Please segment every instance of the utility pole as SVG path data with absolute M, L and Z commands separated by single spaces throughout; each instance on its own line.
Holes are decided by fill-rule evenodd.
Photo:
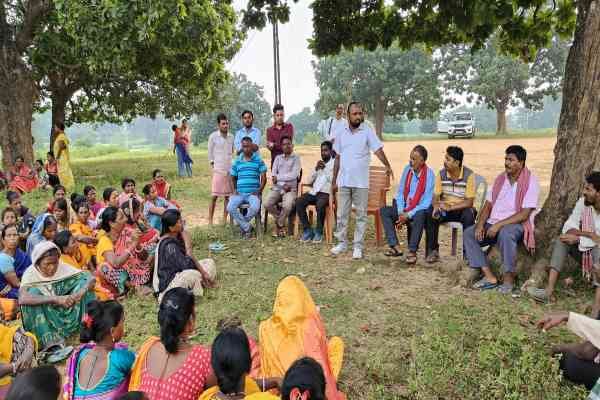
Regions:
M 278 25 L 277 20 L 273 19 L 273 40 L 274 62 L 274 76 L 275 98 L 275 104 L 281 104 L 281 91 L 280 68 L 279 45 L 278 29 Z

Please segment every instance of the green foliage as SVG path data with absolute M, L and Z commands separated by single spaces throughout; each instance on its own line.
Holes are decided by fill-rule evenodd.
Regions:
M 321 119 L 319 115 L 315 112 L 312 112 L 309 107 L 304 107 L 301 112 L 292 115 L 288 118 L 287 122 L 291 123 L 294 127 L 294 141 L 297 143 L 302 143 L 306 144 L 304 141 L 305 135 L 312 132 L 316 132 L 319 123 Z
M 193 129 L 193 140 L 194 144 L 198 144 L 207 141 L 209 135 L 217 129 L 216 116 L 221 113 L 225 113 L 228 117 L 230 125 L 230 133 L 233 133 L 242 127 L 241 118 L 242 111 L 248 110 L 252 111 L 254 118 L 254 126 L 260 129 L 264 134 L 270 123 L 272 113 L 270 105 L 264 97 L 264 88 L 261 86 L 247 79 L 246 75 L 242 74 L 235 74 L 230 82 L 218 91 L 217 95 L 216 104 L 211 107 L 212 111 L 198 114 L 194 116 L 191 122 Z
M 467 101 L 479 104 L 484 104 L 489 108 L 503 114 L 510 106 L 515 107 L 519 105 L 529 109 L 542 109 L 544 97 L 549 96 L 555 97 L 562 91 L 562 79 L 568 51 L 568 44 L 555 38 L 548 49 L 544 49 L 538 52 L 535 62 L 528 64 L 501 53 L 499 40 L 496 36 L 487 41 L 482 49 L 477 50 L 464 45 L 458 45 L 448 46 L 440 50 L 440 56 L 437 60 L 442 84 L 449 97 L 458 94 L 467 94 Z
M 441 97 L 438 88 L 438 83 L 431 55 L 418 48 L 405 51 L 396 46 L 387 49 L 379 48 L 371 52 L 357 47 L 354 51 L 343 51 L 339 55 L 321 58 L 313 64 L 317 81 L 320 91 L 320 96 L 316 106 L 323 113 L 335 109 L 335 105 L 353 100 L 362 102 L 370 117 L 381 116 L 381 123 L 384 115 L 397 118 L 406 118 L 427 117 L 439 110 Z
M 552 344 L 532 326 L 528 329 L 515 323 L 516 316 L 514 301 L 499 299 L 495 293 L 476 303 L 457 298 L 435 308 L 422 327 L 422 333 L 413 340 L 411 371 L 409 379 L 409 388 L 415 399 L 446 398 L 478 399 L 582 399 L 586 390 L 563 384 L 558 368 L 558 360 L 550 358 L 546 349 Z M 528 321 L 533 317 L 524 314 L 521 319 Z M 493 313 L 489 312 L 490 308 L 494 309 Z
M 522 107 L 520 107 L 513 112 L 510 117 L 510 121 L 514 127 L 525 130 L 534 129 L 556 128 L 557 127 L 562 104 L 562 97 L 553 100 L 551 97 L 545 97 L 543 103 L 543 108 L 538 111 L 532 111 Z
M 482 48 L 490 35 L 499 30 L 502 50 L 517 55 L 524 60 L 533 61 L 537 50 L 548 46 L 554 31 L 567 38 L 575 29 L 575 0 L 563 0 L 550 2 L 537 0 L 464 1 L 460 0 L 409 0 L 388 2 L 380 1 L 314 0 L 312 4 L 314 16 L 314 32 L 311 44 L 314 53 L 319 56 L 338 53 L 342 49 L 360 45 L 373 50 L 380 45 L 388 47 L 397 41 L 403 48 L 409 48 L 416 43 L 424 43 L 433 47 L 453 43 L 472 43 L 477 48 Z
M 174 0 L 148 2 L 121 0 L 91 4 L 87 1 L 54 0 L 54 7 L 47 17 L 46 24 L 50 27 L 36 34 L 32 55 L 37 78 L 43 85 L 43 95 L 52 99 L 53 109 L 65 107 L 66 117 L 69 122 L 103 121 L 130 121 L 138 115 L 156 116 L 159 112 L 169 117 L 191 114 L 206 109 L 215 97 L 215 88 L 227 82 L 228 76 L 225 66 L 239 48 L 243 36 L 236 28 L 236 14 L 228 1 L 195 0 L 185 2 Z

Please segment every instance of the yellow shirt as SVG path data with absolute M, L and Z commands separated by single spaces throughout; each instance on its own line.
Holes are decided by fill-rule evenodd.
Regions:
M 434 193 L 435 196 L 440 198 L 440 200 L 451 205 L 459 203 L 466 199 L 473 199 L 476 197 L 475 178 L 475 174 L 471 173 L 465 182 L 463 178 L 464 172 L 464 168 L 461 168 L 460 174 L 457 180 L 452 180 L 449 173 L 447 173 L 448 180 L 442 181 L 440 173 L 436 174 Z
M 98 265 L 99 265 L 105 262 L 104 253 L 110 251 L 114 251 L 114 246 L 111 240 L 106 234 L 100 237 L 98 242 L 96 246 L 96 261 Z

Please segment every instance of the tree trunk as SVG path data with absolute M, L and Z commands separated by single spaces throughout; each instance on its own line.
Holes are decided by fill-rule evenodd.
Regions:
M 375 108 L 375 127 L 376 133 L 379 139 L 383 141 L 383 128 L 385 113 L 386 105 L 383 98 L 380 95 L 376 101 Z
M 65 123 L 66 113 L 66 107 L 67 103 L 71 96 L 58 90 L 52 90 L 51 95 L 51 101 L 52 105 L 51 112 L 50 143 L 50 151 L 53 151 L 54 139 L 55 139 L 54 130 L 54 124 L 58 122 Z
M 496 135 L 506 135 L 507 133 L 507 127 L 506 108 L 504 107 L 497 107 L 496 112 L 497 110 L 497 126 Z
M 559 234 L 564 222 L 568 217 L 581 193 L 585 178 L 591 171 L 600 169 L 600 92 L 600 5 L 597 1 L 585 0 L 578 2 L 577 24 L 573 43 L 567 60 L 563 88 L 563 100 L 557 135 L 557 142 L 554 149 L 555 156 L 549 193 L 541 213 L 536 218 L 537 243 L 545 250 L 549 250 L 553 239 Z
M 2 165 L 5 170 L 12 165 L 17 156 L 23 156 L 26 163 L 32 164 L 34 157 L 31 127 L 33 108 L 37 90 L 28 70 L 16 54 L 9 49 L 4 48 L 4 58 L 0 66 L 1 73 L 0 78 L 0 148 L 2 152 Z

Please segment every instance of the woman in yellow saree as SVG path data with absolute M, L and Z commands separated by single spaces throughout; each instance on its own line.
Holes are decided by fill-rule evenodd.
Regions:
M 260 323 L 259 336 L 262 376 L 283 377 L 290 366 L 297 360 L 303 357 L 310 357 L 316 360 L 321 366 L 324 372 L 326 380 L 326 399 L 331 400 L 345 400 L 345 395 L 337 389 L 337 378 L 341 370 L 344 348 L 344 344 L 341 338 L 334 337 L 327 341 L 326 331 L 318 310 L 308 290 L 302 281 L 297 276 L 288 276 L 281 281 L 278 287 L 272 317 Z
M 62 122 L 57 122 L 54 127 L 55 132 L 55 136 L 53 148 L 53 152 L 57 161 L 58 167 L 58 174 L 60 182 L 68 191 L 72 191 L 75 185 L 73 175 L 70 164 L 69 145 L 69 141 L 64 131 L 65 127 Z

